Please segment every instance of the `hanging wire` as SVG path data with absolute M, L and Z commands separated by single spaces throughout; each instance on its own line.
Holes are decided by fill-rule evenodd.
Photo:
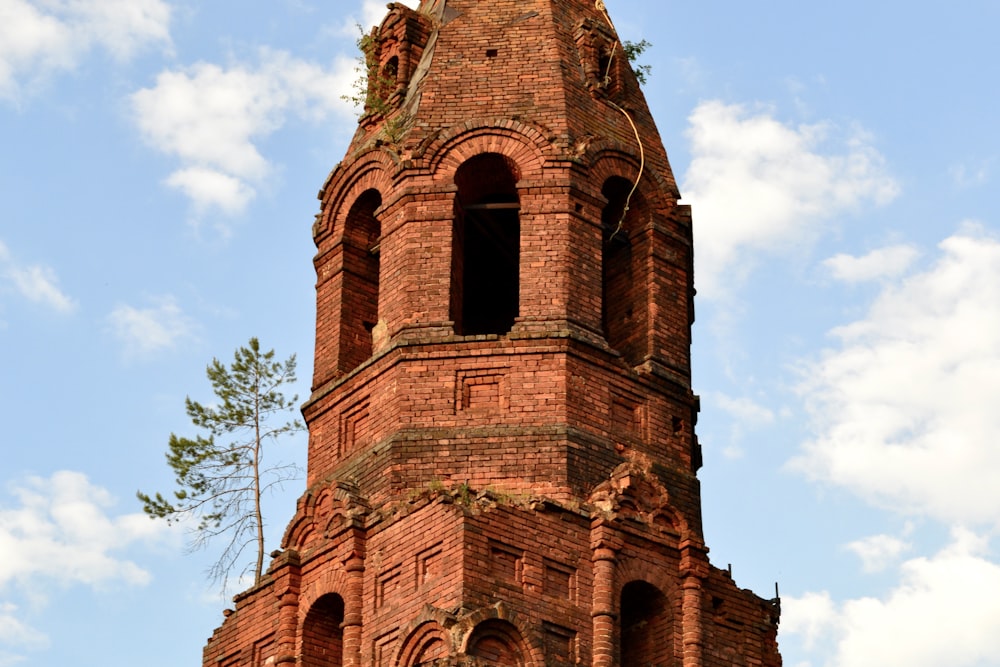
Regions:
M 626 200 L 622 214 L 615 229 L 609 237 L 610 242 L 621 230 L 630 208 L 630 203 L 637 189 L 645 167 L 645 149 L 638 128 L 628 111 L 609 99 L 605 99 L 609 104 L 625 116 L 632 128 L 638 145 L 640 158 L 640 167 L 632 188 Z M 617 33 L 603 0 L 595 0 L 595 7 L 604 17 L 613 34 L 617 37 Z M 604 81 L 610 81 L 610 75 L 619 42 L 616 38 L 612 47 L 604 77 Z

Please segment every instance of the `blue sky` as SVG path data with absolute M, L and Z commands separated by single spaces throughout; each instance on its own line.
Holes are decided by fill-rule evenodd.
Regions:
M 606 0 L 623 38 L 653 43 L 644 59 L 654 70 L 645 91 L 696 225 L 695 389 L 702 397 L 704 527 L 714 563 L 766 598 L 780 585 L 784 615 L 779 638 L 787 666 L 1000 666 L 1000 408 L 1000 134 L 997 130 L 1000 3 L 966 0 L 954 4 L 844 1 L 840 3 Z M 185 553 L 184 535 L 141 516 L 134 491 L 171 488 L 163 456 L 169 432 L 189 433 L 183 398 L 210 399 L 204 367 L 255 336 L 282 356 L 298 353 L 302 399 L 311 373 L 314 300 L 310 229 L 323 179 L 341 157 L 354 127 L 354 111 L 341 98 L 353 79 L 355 25 L 377 23 L 385 6 L 365 1 L 196 2 L 159 0 L 0 0 L 0 447 L 0 666 L 82 664 L 170 666 L 200 663 L 200 651 L 228 602 L 202 575 L 214 552 Z M 270 500 L 269 537 L 276 546 L 302 485 Z M 274 457 L 303 462 L 305 439 L 282 444 Z

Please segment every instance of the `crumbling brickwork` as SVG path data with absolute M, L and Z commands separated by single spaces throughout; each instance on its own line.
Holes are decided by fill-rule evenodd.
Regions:
M 205 649 L 205 667 L 284 665 L 406 667 L 430 665 L 723 667 L 733 665 L 777 666 L 777 602 L 759 598 L 710 565 L 702 534 L 696 423 L 699 402 L 690 385 L 690 332 L 694 314 L 691 215 L 679 198 L 665 150 L 609 19 L 592 0 L 424 0 L 417 10 L 391 3 L 386 20 L 364 41 L 369 74 L 368 103 L 346 156 L 323 185 L 316 223 L 317 320 L 313 392 L 303 411 L 310 430 L 307 488 L 262 584 L 240 595 Z

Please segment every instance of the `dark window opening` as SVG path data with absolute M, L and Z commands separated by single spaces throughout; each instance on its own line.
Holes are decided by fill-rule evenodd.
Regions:
M 378 85 L 379 89 L 379 97 L 384 100 L 388 99 L 396 89 L 398 83 L 399 69 L 399 60 L 398 56 L 392 56 L 383 67 Z
M 599 82 L 605 87 L 610 88 L 611 78 L 611 64 L 612 62 L 610 54 L 604 53 L 599 57 L 598 70 Z
M 602 48 L 598 59 L 599 77 L 598 83 L 604 90 L 607 95 L 614 96 L 620 92 L 621 70 L 620 59 L 626 57 L 622 51 L 612 46 Z
M 602 255 L 602 326 L 605 339 L 610 346 L 619 352 L 630 366 L 640 364 L 645 354 L 646 320 L 646 289 L 642 267 L 641 249 L 638 242 L 646 206 L 637 192 L 628 200 L 634 184 L 623 178 L 613 177 L 606 182 L 602 191 L 608 202 L 602 213 L 602 227 L 604 231 L 604 243 Z
M 383 68 L 383 76 L 394 83 L 396 82 L 398 76 L 399 60 L 398 56 L 392 56 L 387 62 Z
M 341 308 L 340 339 L 340 369 L 347 372 L 357 367 L 372 355 L 372 330 L 378 322 L 379 276 L 380 267 L 379 248 L 381 229 L 374 212 L 381 206 L 381 196 L 377 190 L 367 190 L 355 201 L 346 219 L 343 248 L 343 294 Z
M 489 153 L 474 157 L 460 167 L 455 178 L 458 187 L 454 228 L 451 315 L 458 335 L 501 334 L 509 332 L 519 312 L 519 264 L 520 230 L 516 166 L 502 155 Z
M 343 635 L 342 626 L 344 619 L 344 604 L 340 595 L 328 594 L 319 598 L 313 605 L 306 616 L 303 627 L 301 663 L 302 667 L 340 667 L 343 663 Z
M 641 581 L 635 581 L 625 585 L 621 594 L 620 623 L 620 665 L 625 666 L 654 665 L 666 665 L 673 664 L 673 641 L 667 599 L 655 586 Z

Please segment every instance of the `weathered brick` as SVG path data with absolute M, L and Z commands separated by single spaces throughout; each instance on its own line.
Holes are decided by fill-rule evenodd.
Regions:
M 679 199 L 667 156 L 640 90 L 607 21 L 591 0 L 424 0 L 417 12 L 397 3 L 371 39 L 372 100 L 343 161 L 326 180 L 316 225 L 317 317 L 313 393 L 303 411 L 310 430 L 307 487 L 263 584 L 241 595 L 204 650 L 205 667 L 236 665 L 460 665 L 475 664 L 720 667 L 737 663 L 778 667 L 776 605 L 743 590 L 709 564 L 702 534 L 695 396 L 690 389 L 690 329 L 693 319 L 691 215 Z M 641 151 L 646 165 L 637 185 Z

